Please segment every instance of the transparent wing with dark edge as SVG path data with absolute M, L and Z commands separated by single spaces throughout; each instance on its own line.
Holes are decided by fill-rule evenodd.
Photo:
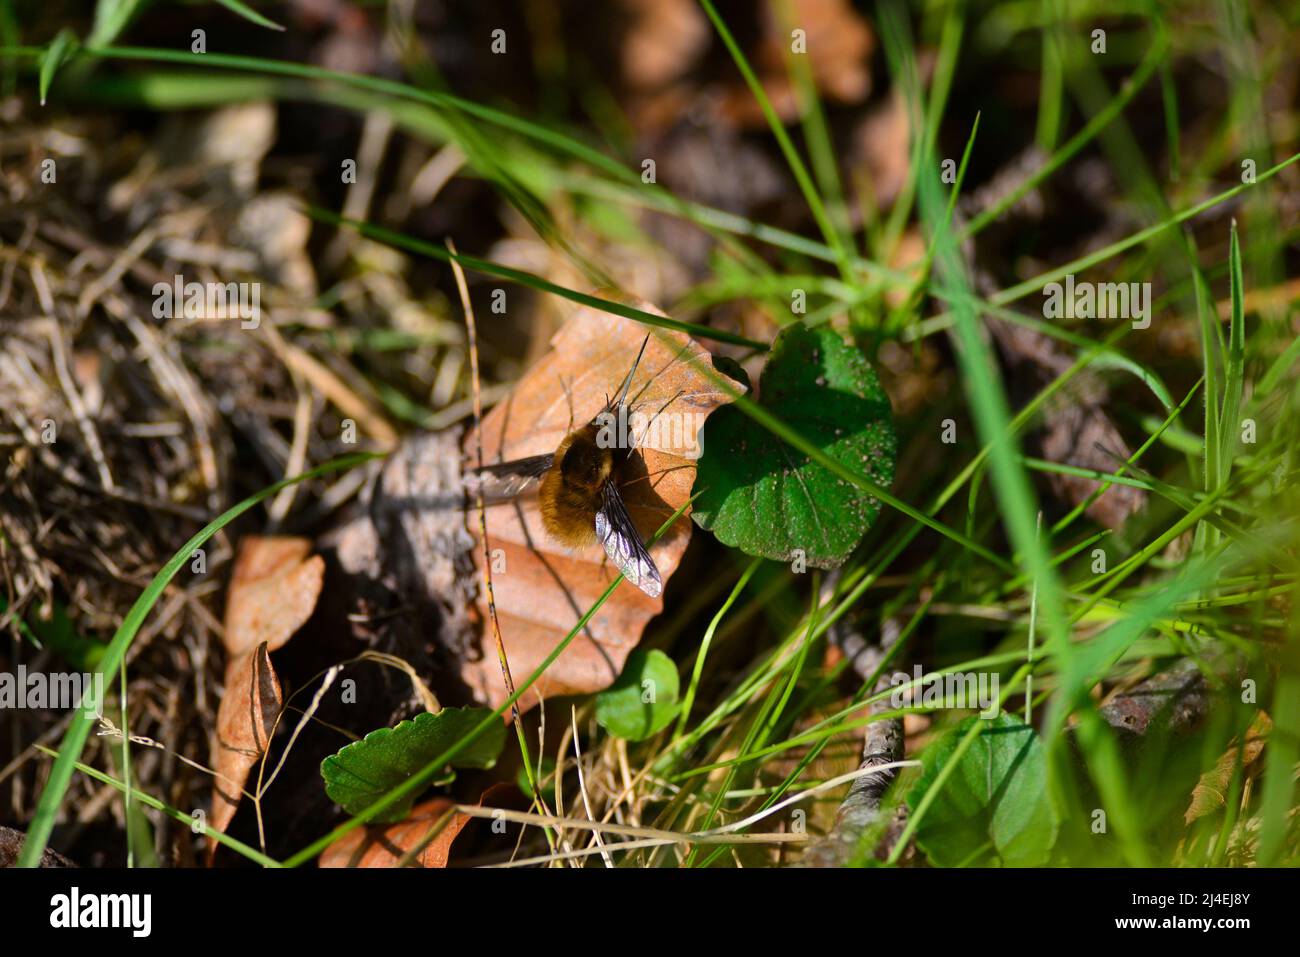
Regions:
M 500 501 L 512 499 L 532 487 L 554 464 L 554 453 L 548 453 L 491 465 L 470 472 L 468 478 L 471 484 L 476 481 L 480 483 L 485 501 Z
M 606 482 L 602 490 L 602 504 L 595 517 L 595 530 L 611 561 L 621 570 L 625 577 L 651 598 L 658 598 L 662 592 L 661 576 L 626 508 L 615 483 Z

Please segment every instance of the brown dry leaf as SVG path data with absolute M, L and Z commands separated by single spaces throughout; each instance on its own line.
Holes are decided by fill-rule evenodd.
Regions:
M 897 198 L 907 181 L 911 160 L 911 126 L 905 99 L 901 93 L 896 93 L 874 108 L 855 128 L 852 148 L 853 168 L 861 172 L 856 174 L 860 185 L 869 187 L 868 194 L 859 198 L 861 203 L 875 209 L 889 208 Z
M 442 797 L 435 797 L 414 807 L 409 817 L 398 823 L 389 825 L 370 825 L 352 830 L 338 839 L 321 854 L 317 865 L 323 868 L 385 868 L 395 866 L 402 857 L 421 843 L 431 829 L 447 815 L 455 805 L 455 801 Z M 452 844 L 472 818 L 462 813 L 453 812 L 450 819 L 433 840 L 419 852 L 414 861 L 416 867 L 446 868 L 450 855 Z
M 225 616 L 224 643 L 231 660 L 248 652 L 264 641 L 272 651 L 283 646 L 314 610 L 323 583 L 324 561 L 320 556 L 308 557 L 312 543 L 304 538 L 285 536 L 250 536 L 242 539 L 232 574 Z
M 778 7 L 770 1 L 764 4 L 764 32 L 761 44 L 754 57 L 762 85 L 777 114 L 787 123 L 798 116 L 799 106 L 788 65 L 792 41 L 791 30 L 802 29 L 806 36 L 806 48 L 814 84 L 823 98 L 843 104 L 859 103 L 870 93 L 872 84 L 870 66 L 876 43 L 873 28 L 854 10 L 851 0 L 794 0 L 789 5 L 788 26 Z M 738 82 L 727 90 L 722 108 L 723 113 L 737 123 L 748 126 L 766 126 L 766 119 L 747 85 Z
M 868 23 L 854 10 L 851 0 L 793 0 L 792 27 L 806 30 L 808 55 L 811 59 L 813 77 L 819 91 L 831 99 L 843 103 L 859 102 L 871 91 L 870 59 L 875 47 L 875 35 Z M 792 40 L 787 32 L 773 30 L 775 39 L 787 48 Z M 780 60 L 770 63 L 773 69 L 785 70 L 785 50 L 780 50 Z
M 632 20 L 623 42 L 622 68 L 625 79 L 632 88 L 640 90 L 655 90 L 674 82 L 689 72 L 709 45 L 712 35 L 712 28 L 696 0 L 621 0 Z
M 631 320 L 588 308 L 579 309 L 552 339 L 552 349 L 519 382 L 510 397 L 485 416 L 483 426 L 484 463 L 502 462 L 554 451 L 570 429 L 586 424 L 598 413 L 626 375 L 648 330 L 651 335 L 629 393 L 630 404 L 669 423 L 694 415 L 697 423 L 730 398 L 716 386 L 709 353 L 683 333 L 646 327 Z M 599 544 L 571 552 L 547 539 L 534 495 L 487 508 L 488 537 L 498 565 L 492 570 L 496 607 L 512 671 L 517 677 L 530 674 L 591 606 L 618 573 Z M 631 584 L 621 585 L 537 684 L 543 696 L 590 693 L 613 683 L 649 620 L 662 609 L 662 599 L 651 599 Z M 666 435 L 653 447 L 642 447 L 639 454 L 649 479 L 625 484 L 622 494 L 632 518 L 647 542 L 660 525 L 689 500 L 696 467 Z M 496 707 L 506 698 L 490 628 L 481 630 L 481 660 L 463 662 L 462 677 L 480 700 Z M 689 509 L 650 550 L 666 585 L 680 561 L 691 534 Z M 486 598 L 480 593 L 477 604 L 482 622 L 487 622 Z M 476 446 L 472 432 L 463 445 L 472 462 Z M 477 515 L 466 516 L 471 533 L 478 537 Z M 481 576 L 482 549 L 475 548 L 474 561 Z M 636 307 L 663 315 L 648 303 L 635 302 Z M 521 706 L 536 704 L 536 696 L 527 694 Z
M 320 856 L 317 866 L 332 868 L 356 867 L 365 868 L 393 868 L 402 857 L 420 845 L 432 827 L 444 818 L 457 802 L 445 797 L 435 797 L 414 807 L 410 816 L 398 823 L 389 825 L 369 825 L 351 831 L 330 845 Z M 457 861 L 463 861 L 485 843 L 497 853 L 516 847 L 519 830 L 517 825 L 510 825 L 503 830 L 492 830 L 498 822 L 455 812 L 435 838 L 414 857 L 413 867 L 448 868 L 457 839 L 462 838 L 456 852 Z M 482 794 L 478 803 L 483 807 L 523 810 L 529 803 L 514 783 L 498 782 L 487 788 Z
M 225 691 L 219 707 L 217 723 L 217 740 L 214 768 L 218 775 L 214 787 L 211 828 L 223 832 L 233 818 L 238 807 L 242 789 L 252 769 L 264 752 L 282 703 L 282 694 L 279 680 L 270 662 L 268 646 L 264 641 L 250 654 L 242 656 L 227 670 Z
M 1235 741 L 1219 759 L 1213 769 L 1202 775 L 1192 794 L 1191 802 L 1185 814 L 1185 823 L 1189 825 L 1198 819 L 1216 811 L 1224 806 L 1238 759 L 1238 748 Z M 1241 749 L 1241 761 L 1246 777 L 1252 777 L 1259 769 L 1251 767 L 1260 758 L 1273 722 L 1261 711 L 1252 723 L 1247 732 L 1245 744 Z
M 225 690 L 218 709 L 217 738 L 211 763 L 216 771 L 210 827 L 222 833 L 234 818 L 248 774 L 263 755 L 282 702 L 281 688 L 268 653 L 283 646 L 312 614 L 323 584 L 324 562 L 320 556 L 308 556 L 312 544 L 307 539 L 287 536 L 249 536 L 241 540 L 228 594 L 224 626 L 224 641 L 228 654 L 225 676 Z M 209 852 L 215 851 L 215 842 L 209 839 Z

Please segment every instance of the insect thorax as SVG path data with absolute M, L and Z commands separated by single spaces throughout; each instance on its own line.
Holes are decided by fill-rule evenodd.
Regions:
M 613 463 L 612 449 L 601 448 L 596 440 L 596 431 L 589 426 L 572 434 L 567 441 L 560 463 L 561 472 L 565 481 L 589 490 L 597 489 L 611 474 Z

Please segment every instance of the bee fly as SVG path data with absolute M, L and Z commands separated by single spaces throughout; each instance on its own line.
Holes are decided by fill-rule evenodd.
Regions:
M 622 469 L 634 446 L 630 441 L 626 456 L 617 456 L 617 443 L 608 440 L 612 424 L 617 423 L 615 434 L 622 436 L 628 418 L 627 393 L 648 341 L 648 335 L 613 401 L 607 395 L 605 407 L 586 425 L 570 432 L 553 452 L 484 467 L 476 472 L 494 502 L 521 494 L 540 480 L 538 495 L 543 526 L 550 537 L 564 546 L 577 549 L 600 541 L 610 559 L 630 582 L 654 599 L 662 593 L 662 578 L 627 510 L 619 490 Z

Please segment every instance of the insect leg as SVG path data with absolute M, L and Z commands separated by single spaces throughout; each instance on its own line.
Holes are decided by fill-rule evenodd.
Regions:
M 665 402 L 655 414 L 648 421 L 645 428 L 642 432 L 640 437 L 635 439 L 630 445 L 628 451 L 629 457 L 633 450 L 641 445 L 641 441 L 648 433 L 655 419 L 671 404 L 684 393 L 679 389 L 674 395 Z
M 573 431 L 575 415 L 570 384 L 562 375 L 560 378 L 560 384 L 565 394 L 569 417 L 566 429 L 566 434 Z

